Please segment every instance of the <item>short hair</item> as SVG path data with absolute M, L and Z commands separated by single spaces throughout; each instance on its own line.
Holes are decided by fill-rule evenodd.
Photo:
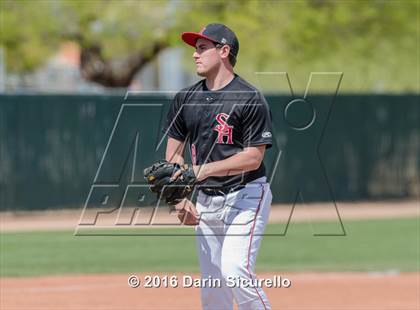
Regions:
M 233 55 L 230 51 L 229 54 L 228 58 L 229 62 L 232 66 L 233 68 L 235 65 L 237 60 L 235 55 Z M 216 48 L 220 48 L 224 46 L 224 44 L 218 43 L 214 43 L 214 44 Z
M 236 62 L 236 56 L 232 55 L 234 54 L 229 53 L 229 61 L 233 68 L 235 66 Z

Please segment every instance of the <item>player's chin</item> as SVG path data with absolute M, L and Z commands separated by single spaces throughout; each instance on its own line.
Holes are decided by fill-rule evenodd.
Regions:
M 202 76 L 206 76 L 207 71 L 205 70 L 201 67 L 197 67 L 196 70 L 197 75 Z

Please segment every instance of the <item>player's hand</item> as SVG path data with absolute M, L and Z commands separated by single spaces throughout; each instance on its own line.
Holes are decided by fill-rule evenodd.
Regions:
M 194 173 L 198 182 L 199 182 L 205 179 L 206 177 L 204 175 L 204 169 L 201 169 L 205 166 L 201 165 L 194 165 L 193 168 Z
M 175 208 L 178 212 L 178 217 L 181 222 L 185 225 L 198 225 L 199 223 L 199 215 L 196 209 L 194 204 L 189 200 L 188 199 L 184 199 L 184 200 L 175 206 Z
M 195 175 L 196 179 L 198 182 L 203 180 L 207 178 L 207 176 L 205 176 L 204 165 L 193 165 L 192 168 Z M 183 173 L 181 172 L 183 171 L 179 170 L 172 175 L 171 180 L 174 181 Z

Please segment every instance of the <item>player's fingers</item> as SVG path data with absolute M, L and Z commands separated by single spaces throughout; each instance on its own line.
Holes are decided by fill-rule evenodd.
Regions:
M 188 205 L 188 209 L 190 213 L 191 212 L 197 219 L 199 216 L 199 215 L 194 205 L 190 204 L 192 205 Z
M 184 223 L 184 221 L 186 217 L 186 213 L 182 211 L 179 211 L 178 214 L 178 218 L 181 223 Z
M 178 170 L 172 175 L 171 180 L 172 181 L 176 180 L 181 174 L 183 172 L 180 170 Z
M 178 216 L 179 220 L 185 225 L 198 225 L 199 223 L 199 219 L 190 212 L 184 212 L 186 213 L 178 214 Z
M 187 203 L 187 201 L 188 200 L 184 199 L 182 201 L 175 205 L 175 210 L 179 211 L 184 209 Z

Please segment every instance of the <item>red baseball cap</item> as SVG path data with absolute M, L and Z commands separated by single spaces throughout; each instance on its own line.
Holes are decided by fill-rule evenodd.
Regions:
M 201 38 L 206 39 L 210 41 L 224 45 L 228 45 L 231 47 L 230 52 L 236 57 L 239 51 L 239 43 L 237 38 L 234 32 L 226 26 L 222 24 L 212 23 L 203 28 L 200 32 L 183 32 L 181 36 L 182 40 L 189 45 L 195 47 L 197 40 Z

